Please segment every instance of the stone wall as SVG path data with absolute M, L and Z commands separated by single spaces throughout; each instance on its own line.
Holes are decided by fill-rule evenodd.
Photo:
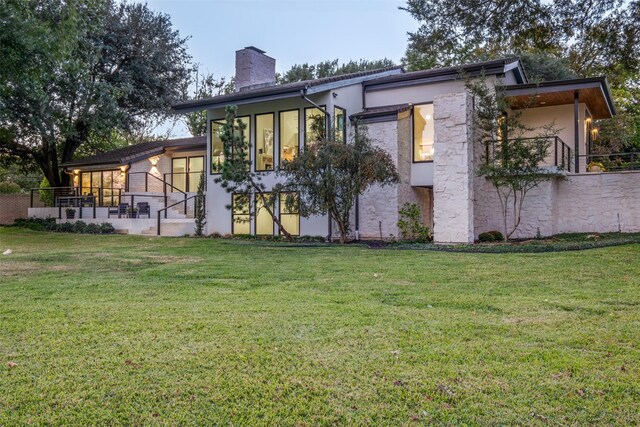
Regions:
M 16 218 L 26 218 L 28 215 L 28 210 L 30 206 L 31 200 L 30 194 L 0 194 L 0 225 L 12 224 Z M 34 194 L 34 207 L 40 207 L 44 205 L 40 202 L 38 194 Z
M 519 228 L 512 237 L 523 238 L 535 237 L 538 232 L 543 236 L 572 232 L 640 232 L 640 172 L 621 172 L 619 173 L 588 173 L 568 176 L 565 180 L 558 179 L 543 183 L 530 191 L 525 199 Z M 476 182 L 475 213 L 475 238 L 481 233 L 492 230 L 503 230 L 500 204 L 494 188 L 489 180 L 480 176 Z M 507 220 L 511 223 L 513 216 L 509 215 Z
M 397 222 L 398 218 L 398 185 L 381 186 L 377 185 L 372 187 L 360 197 L 360 239 L 374 239 L 387 238 L 391 235 L 398 236 Z M 374 145 L 383 149 L 389 153 L 394 160 L 396 167 L 398 167 L 398 121 L 389 121 L 387 122 L 373 123 L 368 125 L 368 131 Z
M 434 240 L 441 243 L 462 242 L 472 242 L 474 238 L 473 185 L 474 179 L 474 153 L 472 141 L 471 118 L 472 105 L 470 96 L 465 92 L 439 95 L 434 98 L 435 143 L 434 148 L 436 158 L 434 164 Z

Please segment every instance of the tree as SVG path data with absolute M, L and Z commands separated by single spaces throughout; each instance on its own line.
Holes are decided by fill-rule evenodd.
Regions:
M 206 224 L 206 218 L 205 193 L 205 174 L 201 172 L 197 190 L 197 194 L 195 200 L 194 217 L 195 215 L 195 236 L 203 236 L 204 227 Z
M 53 0 L 45 2 L 38 0 L 6 0 L 0 3 L 0 134 L 0 156 L 4 164 L 37 165 L 52 186 L 69 186 L 70 176 L 59 171 L 60 163 L 72 160 L 77 152 L 90 141 L 109 139 L 115 132 L 130 134 L 169 117 L 171 105 L 180 99 L 189 80 L 190 58 L 186 51 L 186 42 L 172 26 L 168 16 L 154 13 L 145 4 L 134 4 L 112 0 Z
M 228 79 L 224 77 L 216 79 L 213 74 L 201 74 L 196 68 L 195 73 L 195 87 L 192 99 L 196 100 L 209 98 L 220 95 L 233 93 L 235 90 L 235 83 L 234 79 Z M 203 110 L 184 115 L 184 122 L 192 136 L 200 136 L 206 134 L 207 130 L 207 111 Z
M 315 65 L 305 63 L 301 65 L 295 64 L 286 72 L 283 75 L 277 74 L 277 82 L 281 84 L 334 76 L 363 71 L 372 70 L 394 66 L 394 62 L 386 58 L 380 60 L 371 60 L 361 59 L 358 61 L 351 60 L 347 63 L 339 64 L 339 59 L 323 61 Z
M 525 125 L 519 120 L 522 114 L 521 110 L 512 110 L 509 102 L 504 93 L 504 87 L 498 83 L 490 87 L 483 78 L 467 82 L 467 87 L 475 99 L 475 107 L 473 115 L 474 133 L 476 148 L 487 154 L 476 171 L 477 175 L 489 177 L 494 187 L 500 203 L 503 222 L 503 234 L 505 242 L 520 226 L 523 204 L 529 191 L 546 181 L 562 176 L 556 170 L 540 167 L 548 154 L 553 138 L 558 134 L 553 122 L 538 128 Z M 512 217 L 512 224 L 508 223 L 509 213 Z
M 380 148 L 373 146 L 364 128 L 360 128 L 354 135 L 352 143 L 346 144 L 331 138 L 325 138 L 323 133 L 318 132 L 318 141 L 290 162 L 284 162 L 283 173 L 286 178 L 283 188 L 290 192 L 299 193 L 299 212 L 302 217 L 328 213 L 331 219 L 337 224 L 341 243 L 346 243 L 350 229 L 350 214 L 355 202 L 356 198 L 372 186 L 377 184 L 382 186 L 398 182 L 399 178 L 391 156 Z M 319 124 L 315 129 L 322 129 Z
M 226 118 L 221 137 L 223 144 L 224 159 L 219 168 L 220 176 L 214 181 L 219 184 L 229 193 L 244 194 L 248 195 L 255 194 L 260 200 L 262 208 L 266 210 L 276 224 L 281 234 L 291 242 L 292 237 L 282 224 L 279 217 L 275 212 L 275 201 L 278 197 L 279 185 L 272 189 L 271 194 L 266 193 L 266 187 L 259 173 L 252 172 L 252 162 L 250 158 L 251 145 L 245 134 L 246 125 L 240 120 L 236 118 L 237 112 L 237 106 L 226 106 Z M 249 198 L 238 198 L 245 199 L 244 203 L 250 203 Z M 228 206 L 230 210 L 235 206 Z

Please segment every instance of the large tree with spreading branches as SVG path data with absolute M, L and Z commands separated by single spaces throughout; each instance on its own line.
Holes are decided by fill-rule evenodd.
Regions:
M 186 40 L 174 29 L 168 16 L 151 11 L 146 5 L 108 0 L 5 0 L 0 3 L 0 158 L 5 163 L 37 166 L 52 186 L 69 186 L 71 176 L 60 172 L 60 164 L 73 159 L 79 149 L 92 141 L 110 140 L 114 135 L 131 134 L 167 118 L 172 104 L 179 100 L 186 90 L 191 72 L 190 57 L 186 50 Z

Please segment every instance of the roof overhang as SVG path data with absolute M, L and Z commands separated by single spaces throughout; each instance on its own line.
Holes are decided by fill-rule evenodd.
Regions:
M 206 99 L 185 102 L 173 105 L 172 108 L 175 112 L 182 114 L 205 110 L 221 108 L 231 105 L 245 105 L 298 97 L 302 94 L 307 95 L 311 95 L 326 92 L 338 88 L 362 83 L 369 80 L 387 77 L 403 73 L 405 71 L 400 67 L 395 67 L 379 72 L 372 72 L 371 74 L 359 75 L 349 78 L 341 78 L 337 75 L 335 80 L 330 79 L 320 84 L 300 82 L 292 84 L 278 85 L 266 88 L 261 88 L 255 91 L 239 92 L 229 95 L 223 95 Z
M 586 105 L 595 120 L 609 118 L 616 114 L 615 108 L 606 77 L 595 77 L 593 78 L 577 79 L 547 82 L 536 84 L 513 85 L 505 87 L 505 94 L 511 101 L 513 109 L 531 108 L 573 104 L 577 95 L 579 102 Z

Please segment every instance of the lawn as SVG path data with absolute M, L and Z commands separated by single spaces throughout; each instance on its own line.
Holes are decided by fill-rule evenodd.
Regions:
M 64 234 L 0 228 L 0 251 L 11 247 L 13 254 L 0 257 L 0 425 L 120 425 L 400 425 L 441 424 L 640 424 L 640 244 L 571 252 L 535 254 L 481 254 L 367 249 L 359 246 L 300 247 L 226 240 Z

